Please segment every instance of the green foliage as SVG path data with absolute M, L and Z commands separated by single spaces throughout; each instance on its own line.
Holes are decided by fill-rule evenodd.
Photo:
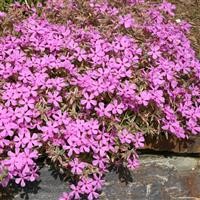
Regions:
M 17 2 L 21 3 L 25 3 L 29 5 L 35 4 L 34 5 L 38 3 L 39 2 L 43 2 L 43 0 L 0 0 L 0 10 L 2 11 L 6 11 L 8 7 L 11 3 Z
M 7 6 L 13 2 L 13 0 L 0 0 L 0 10 L 4 11 L 5 9 L 6 11 Z

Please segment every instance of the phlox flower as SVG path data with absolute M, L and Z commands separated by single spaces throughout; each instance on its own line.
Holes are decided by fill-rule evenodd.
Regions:
M 101 102 L 97 105 L 100 107 L 95 107 L 95 109 L 99 116 L 101 117 L 105 116 L 106 117 L 111 117 L 111 113 L 109 113 L 113 110 L 112 109 L 111 105 L 105 106 L 106 105 L 102 102 Z
M 33 115 L 33 113 L 30 109 L 29 110 L 27 106 L 22 106 L 24 107 L 17 107 L 15 110 L 15 115 L 17 118 L 18 123 L 22 123 L 25 122 L 30 123 L 31 119 Z
M 200 133 L 200 125 L 198 125 L 197 120 L 188 119 L 190 120 L 187 122 L 188 129 L 192 132 L 192 134 L 196 135 Z
M 4 134 L 3 135 L 0 131 L 0 151 L 1 153 L 1 148 L 5 148 L 4 147 L 9 145 L 10 143 L 11 142 L 7 139 L 5 139 Z
M 114 115 L 117 114 L 122 114 L 124 110 L 124 105 L 122 103 L 118 103 L 118 101 L 116 100 L 114 100 L 113 103 L 110 104 L 112 111 L 112 112 Z
M 81 190 L 79 186 L 76 186 L 72 184 L 71 186 L 70 184 L 70 188 L 72 191 L 70 193 L 70 197 L 73 197 L 73 199 L 80 199 Z
M 26 144 L 27 146 L 27 148 L 32 149 L 34 147 L 41 146 L 41 143 L 37 140 L 40 140 L 38 138 L 38 134 L 34 133 L 31 135 L 30 132 L 28 132 L 24 135 L 26 136 L 22 139 L 23 144 Z
M 176 8 L 176 6 L 170 3 L 165 0 L 163 2 L 159 7 L 159 9 L 163 11 L 172 16 L 174 16 L 174 12 L 173 12 Z
M 136 156 L 133 156 L 128 159 L 127 167 L 132 170 L 133 170 L 139 167 L 139 161 Z
M 163 91 L 161 90 L 155 90 L 155 89 L 150 92 L 151 93 L 151 97 L 154 101 L 158 103 L 158 105 L 163 105 L 165 101 L 165 98 L 163 96 Z
M 71 200 L 72 199 L 68 193 L 64 192 L 60 198 L 58 199 L 61 200 Z
M 4 12 L 0 12 L 0 17 L 1 19 L 5 17 L 7 14 Z
M 26 106 L 31 109 L 34 109 L 35 105 L 35 100 L 32 98 L 23 98 L 25 99 L 20 99 L 19 102 L 19 104 L 23 105 L 21 106 Z
M 87 132 L 91 135 L 97 135 L 99 131 L 99 124 L 98 120 L 90 120 L 87 124 Z
M 119 19 L 119 23 L 120 25 L 124 25 L 125 28 L 130 28 L 134 26 L 135 24 L 134 25 L 135 22 L 131 15 L 129 14 L 128 14 L 124 16 L 120 16 Z
M 138 96 L 139 103 L 145 105 L 143 106 L 147 106 L 149 102 L 152 97 L 151 93 L 147 91 L 142 91 L 140 94 L 139 98 Z
M 128 132 L 129 131 L 125 129 L 123 130 L 119 133 L 119 138 L 121 143 L 124 144 L 128 144 L 132 143 L 133 139 L 133 135 L 132 134 Z
M 59 130 L 58 128 L 58 124 L 56 122 L 48 121 L 47 120 L 46 126 L 43 126 L 41 127 L 42 135 L 43 140 L 46 141 L 53 138 L 54 134 L 58 134 Z
M 178 121 L 174 121 L 173 123 L 173 121 L 169 121 L 169 122 L 162 126 L 163 131 L 164 130 L 167 130 L 171 132 L 171 133 L 175 135 L 179 138 L 184 138 L 186 137 L 184 129 L 181 127 Z
M 47 102 L 54 105 L 55 107 L 59 107 L 59 103 L 62 102 L 62 97 L 58 94 L 60 93 L 56 91 L 52 93 L 48 93 L 48 101 Z
M 93 156 L 94 160 L 93 159 L 92 163 L 94 166 L 98 166 L 99 168 L 104 169 L 107 163 L 109 163 L 109 162 L 108 158 L 100 156 L 98 154 Z
M 80 48 L 81 47 L 79 47 L 75 48 L 76 53 L 75 54 L 75 55 L 77 58 L 80 63 L 82 60 L 86 60 L 87 59 L 87 55 L 85 50 Z
M 135 148 L 139 148 L 144 147 L 144 143 L 145 141 L 144 137 L 142 133 L 139 132 L 134 134 L 132 139 L 134 144 Z
M 97 198 L 99 197 L 99 193 L 96 192 L 96 188 L 91 188 L 88 196 L 88 200 L 98 199 Z
M 71 120 L 69 116 L 68 118 L 68 114 L 65 112 L 60 111 L 62 110 L 56 110 L 53 115 L 54 120 L 59 124 L 57 125 L 65 124 L 63 125 L 68 125 L 70 122 Z
M 71 157 L 73 153 L 79 154 L 80 152 L 80 150 L 76 142 L 77 141 L 74 141 L 70 139 L 68 139 L 68 144 L 63 146 L 64 151 L 65 150 L 69 150 L 68 151 L 67 155 L 70 157 Z
M 87 165 L 83 162 L 80 162 L 78 158 L 75 158 L 75 159 L 69 162 L 69 164 L 71 167 L 71 172 L 74 174 L 80 175 L 86 166 Z
M 91 187 L 93 187 L 92 183 L 93 179 L 88 177 L 82 176 L 84 177 L 81 177 L 77 185 L 78 185 L 80 189 L 83 194 L 88 194 L 90 191 Z
M 85 99 L 83 99 L 81 100 L 81 104 L 86 106 L 86 109 L 90 109 L 93 107 L 91 106 L 95 106 L 97 103 L 96 99 L 95 101 L 94 98 L 95 96 L 93 94 L 89 95 L 86 93 L 83 94 Z
M 94 174 L 93 177 L 94 179 L 93 184 L 97 190 L 100 190 L 104 184 L 105 182 L 106 181 L 101 178 L 104 178 L 100 175 Z
M 156 46 L 152 46 L 149 52 L 148 51 L 148 55 L 153 57 L 153 59 L 156 59 L 160 57 L 161 55 L 160 47 L 157 45 Z
M 9 151 L 8 154 L 9 158 L 6 162 L 6 165 L 8 165 L 8 170 L 10 171 L 14 171 L 15 169 L 19 170 L 23 168 L 24 164 L 23 155 L 24 154 L 20 153 L 20 149 L 19 148 L 15 148 L 15 152 Z
M 20 176 L 19 177 L 15 179 L 15 181 L 16 183 L 21 185 L 21 187 L 25 187 L 25 181 L 27 178 L 28 177 L 24 174 L 22 173 L 18 175 Z

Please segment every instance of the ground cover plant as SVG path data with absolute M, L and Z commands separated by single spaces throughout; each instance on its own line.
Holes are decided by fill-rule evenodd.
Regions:
M 71 191 L 62 195 L 60 200 L 85 198 L 90 200 L 98 198 L 104 182 L 103 177 L 111 166 L 119 167 L 123 166 L 132 170 L 139 166 L 139 157 L 136 150 L 143 147 L 145 134 L 155 135 L 164 134 L 170 134 L 182 139 L 186 139 L 191 135 L 200 134 L 200 62 L 191 46 L 191 42 L 188 38 L 191 25 L 175 16 L 175 6 L 166 1 L 158 2 L 138 0 L 117 1 L 69 0 L 50 0 L 32 7 L 18 3 L 12 4 L 7 13 L 1 12 L 0 65 L 0 183 L 5 187 L 12 181 L 24 187 L 26 183 L 35 181 L 39 178 L 37 160 L 43 155 L 47 155 L 53 164 L 62 169 L 63 173 L 70 177 Z

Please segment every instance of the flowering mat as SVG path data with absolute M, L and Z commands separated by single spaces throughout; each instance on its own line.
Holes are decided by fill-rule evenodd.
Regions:
M 40 179 L 40 167 L 48 164 L 66 183 L 66 191 L 54 198 L 61 200 L 86 199 L 92 200 L 102 198 L 103 188 L 106 184 L 105 180 L 111 170 L 122 173 L 127 177 L 131 177 L 131 173 L 139 174 L 143 162 L 138 153 L 140 149 L 145 147 L 145 137 L 159 138 L 164 136 L 167 141 L 171 137 L 181 140 L 188 140 L 192 137 L 198 137 L 200 133 L 200 69 L 198 27 L 199 17 L 198 13 L 199 5 L 198 1 L 179 5 L 189 9 L 185 12 L 176 11 L 176 5 L 166 1 L 123 0 L 60 0 L 34 1 L 34 4 L 27 0 L 22 3 L 14 3 L 4 8 L 7 12 L 0 12 L 0 131 L 0 182 L 2 191 L 11 191 L 16 188 L 25 192 L 29 187 L 36 185 Z M 140 199 L 148 199 L 152 190 L 151 183 L 142 183 L 147 184 L 145 196 Z M 189 23 L 183 18 L 189 15 L 192 19 Z M 192 193 L 189 197 L 198 197 L 198 193 Z M 196 11 L 190 14 L 189 5 Z M 196 170 L 196 163 L 188 172 Z M 146 164 L 152 163 L 150 158 Z M 166 162 L 160 162 L 161 167 Z M 7 198 L 2 193 L 1 198 Z M 163 180 L 169 179 L 163 176 Z M 155 165 L 153 169 L 159 168 Z M 133 196 L 131 198 L 139 199 Z

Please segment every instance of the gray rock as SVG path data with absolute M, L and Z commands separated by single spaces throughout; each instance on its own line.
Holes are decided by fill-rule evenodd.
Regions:
M 35 200 L 58 200 L 62 193 L 67 191 L 67 185 L 62 179 L 62 178 L 59 173 L 55 173 L 57 172 L 53 170 L 48 166 L 44 166 L 46 167 L 41 168 L 40 173 L 40 180 L 38 181 L 39 183 L 37 187 L 37 191 L 35 192 L 33 192 L 33 190 L 31 186 L 26 189 L 24 190 L 26 191 L 21 192 L 15 196 L 14 200 L 20 200 L 24 199 Z
M 131 172 L 124 170 L 120 169 L 120 174 L 115 171 L 111 171 L 105 176 L 106 182 L 100 197 L 101 200 L 180 200 L 200 200 L 200 173 L 199 158 L 177 157 L 167 157 L 151 155 L 144 155 L 140 157 L 141 161 L 141 165 L 138 169 Z M 58 177 L 60 176 L 52 176 L 52 173 L 47 166 L 42 168 L 40 172 L 41 172 L 39 187 L 36 193 L 31 191 L 27 190 L 28 194 L 30 200 L 57 200 L 61 193 L 67 191 L 67 184 Z M 20 193 L 15 196 L 14 200 L 20 200 L 25 199 L 24 193 Z
M 104 187 L 104 192 L 103 199 L 116 199 L 123 200 L 128 199 L 133 200 L 155 200 L 188 199 L 200 199 L 200 172 L 198 164 L 200 159 L 194 158 L 189 158 L 177 157 L 167 158 L 160 156 L 152 156 L 141 156 L 141 167 L 131 173 L 133 181 L 127 185 L 125 185 L 119 181 L 117 181 L 114 174 L 109 174 L 107 180 L 110 184 Z
M 180 171 L 190 170 L 194 170 L 198 165 L 199 164 L 199 160 L 198 159 L 190 158 L 184 157 L 186 158 L 181 157 L 177 157 L 177 158 L 171 160 L 170 163 L 175 166 L 176 169 Z

